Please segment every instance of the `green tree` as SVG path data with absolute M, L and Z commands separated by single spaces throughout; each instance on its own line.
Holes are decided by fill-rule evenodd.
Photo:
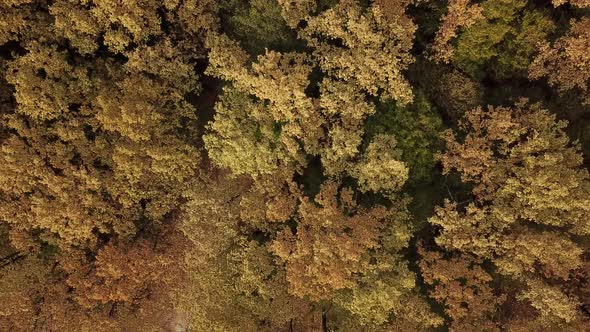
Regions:
M 480 78 L 489 72 L 499 79 L 510 77 L 514 72 L 525 73 L 536 51 L 536 45 L 545 39 L 547 35 L 555 30 L 555 25 L 548 15 L 542 11 L 526 8 L 528 2 L 524 0 L 513 1 L 499 0 L 488 0 L 481 3 L 483 18 L 477 20 L 458 36 L 455 49 L 452 58 L 452 63 L 463 71 L 474 77 Z
M 245 2 L 234 0 L 227 0 L 221 3 L 221 9 L 227 12 L 229 28 L 227 30 L 231 36 L 240 41 L 241 45 L 251 54 L 264 54 L 266 48 L 278 51 L 286 51 L 300 46 L 294 31 L 289 26 L 281 14 L 281 7 L 276 0 L 253 0 Z
M 426 183 L 432 180 L 432 171 L 437 161 L 436 154 L 442 147 L 440 135 L 444 127 L 442 120 L 436 109 L 428 100 L 423 92 L 417 90 L 414 103 L 405 109 L 399 109 L 396 104 L 389 101 L 385 101 L 378 104 L 377 113 L 369 118 L 366 124 L 366 136 L 371 137 L 381 133 L 395 136 L 396 148 L 400 153 L 399 160 L 404 162 L 409 169 L 409 180 L 410 184 Z

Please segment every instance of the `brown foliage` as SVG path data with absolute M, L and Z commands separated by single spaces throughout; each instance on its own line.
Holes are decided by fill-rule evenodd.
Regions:
M 330 298 L 335 290 L 351 288 L 355 285 L 354 274 L 367 270 L 369 262 L 368 251 L 378 245 L 378 235 L 383 224 L 387 220 L 388 214 L 386 208 L 380 207 L 365 211 L 354 206 L 351 199 L 352 192 L 344 190 L 338 195 L 338 183 L 329 183 L 323 185 L 320 194 L 314 199 L 320 206 L 304 198 L 301 202 L 298 211 L 298 230 L 296 236 L 288 229 L 279 234 L 276 241 L 271 244 L 273 252 L 283 259 L 286 263 L 286 270 L 291 292 L 301 297 L 308 296 L 313 299 Z M 343 206 L 338 206 L 338 196 L 342 201 Z
M 583 18 L 579 20 L 572 20 L 570 29 L 566 35 L 558 39 L 552 44 L 546 42 L 539 46 L 539 54 L 529 68 L 529 78 L 536 79 L 547 77 L 549 85 L 556 87 L 561 93 L 570 90 L 575 90 L 581 92 L 581 98 L 586 103 L 590 103 L 590 60 L 587 55 L 590 47 L 590 18 Z
M 530 304 L 543 319 L 575 324 L 578 319 L 577 314 L 578 300 L 563 293 L 552 281 L 565 282 L 571 273 L 581 266 L 581 256 L 583 249 L 574 240 L 575 235 L 588 234 L 590 187 L 588 172 L 580 167 L 582 162 L 578 146 L 569 144 L 569 139 L 563 131 L 566 123 L 555 121 L 554 116 L 534 105 L 528 105 L 521 100 L 513 109 L 501 107 L 490 108 L 486 111 L 478 108 L 468 113 L 460 125 L 467 135 L 460 142 L 450 130 L 445 135 L 448 150 L 441 158 L 445 172 L 457 169 L 463 181 L 473 182 L 473 201 L 464 207 L 448 202 L 436 211 L 430 222 L 441 227 L 441 232 L 436 240 L 438 244 L 447 249 L 473 254 L 480 259 L 488 259 L 492 261 L 498 273 L 513 280 L 525 288 L 518 291 L 517 300 Z
M 420 248 L 419 252 L 422 258 L 419 264 L 422 271 L 422 276 L 427 284 L 434 287 L 430 294 L 435 299 L 445 304 L 445 312 L 451 319 L 451 331 L 500 331 L 500 326 L 494 322 L 494 315 L 505 298 L 494 294 L 494 290 L 491 286 L 492 278 L 481 266 L 481 262 L 469 254 L 465 254 L 445 259 L 441 253 Z

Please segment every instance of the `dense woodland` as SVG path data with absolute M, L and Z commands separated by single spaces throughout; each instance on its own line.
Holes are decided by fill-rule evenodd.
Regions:
M 271 331 L 284 332 L 331 331 L 590 332 L 590 0 L 1 0 L 0 5 L 0 331 Z

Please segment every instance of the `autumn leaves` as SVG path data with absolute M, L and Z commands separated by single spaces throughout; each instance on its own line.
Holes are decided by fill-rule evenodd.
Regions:
M 579 145 L 563 118 L 572 115 L 561 109 L 561 95 L 572 95 L 572 105 L 581 110 L 588 94 L 588 32 L 587 1 L 553 1 L 555 8 L 524 0 L 448 1 L 374 0 L 250 0 L 42 1 L 16 0 L 0 4 L 0 259 L 0 331 L 166 331 L 174 323 L 193 331 L 429 331 L 446 327 L 453 331 L 582 331 L 588 323 L 589 293 L 590 180 Z M 199 94 L 214 102 L 212 109 L 195 102 Z

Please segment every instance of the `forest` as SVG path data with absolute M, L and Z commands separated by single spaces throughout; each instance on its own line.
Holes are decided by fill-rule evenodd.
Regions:
M 126 332 L 590 332 L 590 0 L 0 0 L 0 332 Z

